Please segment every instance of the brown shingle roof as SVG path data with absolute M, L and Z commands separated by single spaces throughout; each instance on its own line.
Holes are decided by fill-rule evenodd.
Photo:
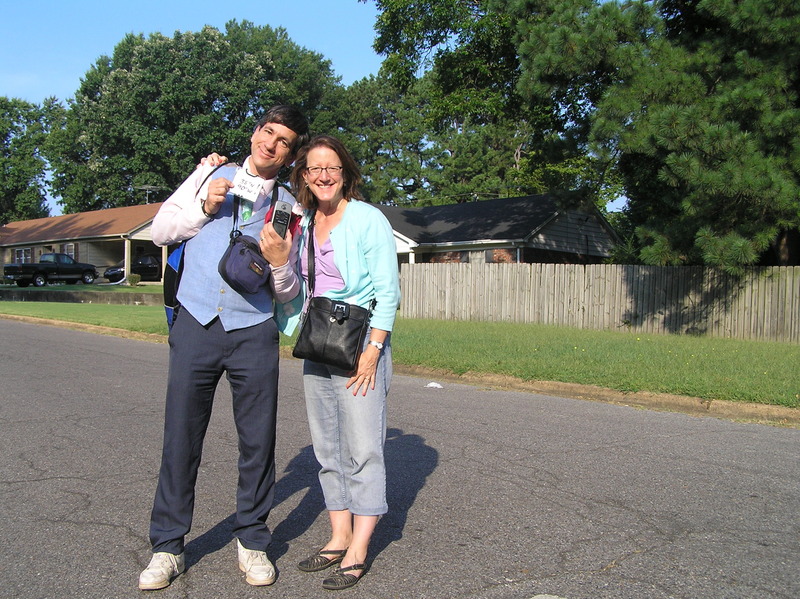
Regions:
M 126 235 L 149 224 L 153 219 L 162 203 L 116 208 L 23 221 L 12 222 L 0 228 L 0 244 L 7 246 L 25 243 L 42 243 L 56 241 L 92 238 L 115 237 Z

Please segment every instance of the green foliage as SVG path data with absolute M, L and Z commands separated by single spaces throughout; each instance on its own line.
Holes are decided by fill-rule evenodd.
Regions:
M 377 24 L 376 50 L 388 55 L 382 71 L 402 90 L 412 89 L 415 76 L 424 71 L 428 85 L 426 123 L 432 132 L 431 141 L 438 150 L 438 173 L 430 175 L 430 202 L 441 203 L 545 192 L 576 191 L 578 195 L 601 206 L 614 197 L 618 184 L 613 166 L 607 158 L 588 152 L 586 141 L 562 125 L 573 117 L 562 113 L 549 94 L 531 94 L 522 84 L 521 53 L 515 34 L 519 20 L 504 3 L 491 0 L 375 0 L 381 12 Z M 537 23 L 541 16 L 526 3 L 519 10 L 533 23 Z
M 612 248 L 611 256 L 606 262 L 614 264 L 641 264 L 640 251 L 641 248 L 636 235 L 635 227 L 631 221 L 627 207 L 620 211 L 607 213 L 604 215 L 618 236 L 620 241 Z
M 341 102 L 343 90 L 338 78 L 333 75 L 331 62 L 320 54 L 302 47 L 291 41 L 285 29 L 266 26 L 255 26 L 252 22 L 244 21 L 238 24 L 235 20 L 226 24 L 225 39 L 230 43 L 232 48 L 254 56 L 266 50 L 273 66 L 275 83 L 280 86 L 280 96 L 275 100 L 296 106 L 308 117 L 312 132 L 331 131 L 332 112 L 336 113 L 336 106 Z M 263 111 L 271 106 L 271 102 L 264 102 L 258 110 Z
M 0 226 L 12 221 L 41 218 L 49 215 L 45 194 L 45 177 L 46 163 L 42 155 L 41 149 L 46 138 L 47 124 L 45 117 L 46 109 L 20 100 L 0 96 Z M 53 101 L 49 100 L 45 103 L 49 106 Z
M 522 70 L 520 89 L 530 96 L 555 98 L 564 134 L 586 142 L 591 153 L 616 161 L 629 202 L 629 217 L 635 225 L 643 262 L 655 264 L 708 264 L 736 273 L 744 265 L 757 263 L 778 237 L 800 226 L 800 159 L 799 132 L 800 47 L 796 33 L 800 25 L 800 7 L 790 1 L 744 0 L 740 2 L 666 0 L 657 4 L 646 2 L 529 2 L 521 0 L 497 1 L 519 20 L 517 30 Z
M 369 77 L 353 84 L 347 90 L 343 104 L 348 114 L 339 120 L 342 124 L 339 134 L 362 166 L 365 183 L 363 190 L 367 198 L 374 202 L 402 204 L 428 197 L 428 178 L 435 152 L 430 143 L 429 132 L 423 117 L 427 109 L 427 101 L 422 84 L 414 86 L 404 94 L 383 77 Z
M 71 107 L 59 122 L 60 128 L 48 150 L 54 173 L 54 186 L 66 213 L 144 203 L 146 195 L 142 187 L 157 188 L 154 199 L 161 200 L 174 190 L 203 156 L 213 150 L 239 161 L 246 157 L 253 126 L 264 111 L 276 103 L 294 103 L 310 114 L 324 109 L 324 98 L 336 81 L 330 70 L 330 63 L 317 54 L 302 49 L 289 41 L 284 30 L 229 22 L 225 34 L 209 26 L 197 33 L 177 33 L 171 38 L 156 33 L 148 37 L 128 35 L 116 46 L 112 57 L 101 57 L 86 75 Z
M 130 273 L 132 274 L 128 275 L 127 280 L 129 286 L 134 287 L 138 286 L 141 281 L 141 275 L 134 273 Z
M 470 0 L 374 0 L 380 12 L 375 27 L 378 34 L 374 46 L 377 53 L 388 54 L 384 67 L 400 90 L 409 87 L 413 82 L 418 71 L 431 66 L 436 51 L 440 51 L 459 39 L 464 40 L 472 29 L 472 24 L 481 17 L 483 2 Z
M 522 171 L 528 157 L 524 152 L 528 139 L 528 132 L 509 124 L 475 124 L 467 120 L 460 127 L 455 126 L 436 135 L 433 140 L 437 149 L 437 168 L 432 171 L 430 179 L 430 192 L 433 204 L 445 204 L 503 197 L 509 197 L 542 191 L 541 182 L 525 176 Z
M 386 77 L 380 76 L 357 81 L 346 92 L 347 117 L 339 120 L 343 124 L 337 134 L 343 138 L 363 168 L 366 197 L 375 202 L 422 205 L 443 204 L 533 193 L 542 190 L 542 185 L 523 175 L 525 152 L 531 132 L 523 129 L 524 124 L 500 123 L 475 123 L 453 119 L 448 127 L 439 127 L 431 103 L 437 92 L 432 76 L 426 76 L 415 82 L 403 92 Z

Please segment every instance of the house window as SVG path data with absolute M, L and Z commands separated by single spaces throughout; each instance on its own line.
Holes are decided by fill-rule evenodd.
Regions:
M 449 252 L 441 252 L 431 255 L 430 262 L 433 263 L 469 263 L 469 251 L 451 251 Z
M 62 247 L 62 253 L 66 254 L 73 258 L 73 259 L 77 259 L 75 249 L 75 243 L 65 243 Z
M 497 249 L 486 250 L 485 255 L 485 263 L 516 263 L 516 253 L 514 249 L 499 248 Z
M 21 248 L 19 249 L 15 249 L 15 263 L 32 263 L 32 253 L 31 248 Z

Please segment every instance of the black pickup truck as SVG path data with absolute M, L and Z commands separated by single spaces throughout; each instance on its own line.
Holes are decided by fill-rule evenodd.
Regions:
M 63 281 L 69 284 L 74 284 L 81 280 L 84 284 L 92 284 L 99 275 L 95 266 L 91 264 L 79 263 L 67 254 L 57 253 L 42 254 L 39 263 L 26 263 L 8 264 L 4 266 L 4 279 L 8 282 L 14 281 L 20 287 L 26 287 L 32 284 L 37 287 L 42 287 L 50 281 Z

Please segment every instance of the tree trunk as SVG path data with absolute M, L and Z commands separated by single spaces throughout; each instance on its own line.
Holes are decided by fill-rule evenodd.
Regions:
M 795 266 L 800 265 L 800 230 L 796 229 L 786 230 L 780 232 L 773 246 L 776 262 L 778 266 Z

